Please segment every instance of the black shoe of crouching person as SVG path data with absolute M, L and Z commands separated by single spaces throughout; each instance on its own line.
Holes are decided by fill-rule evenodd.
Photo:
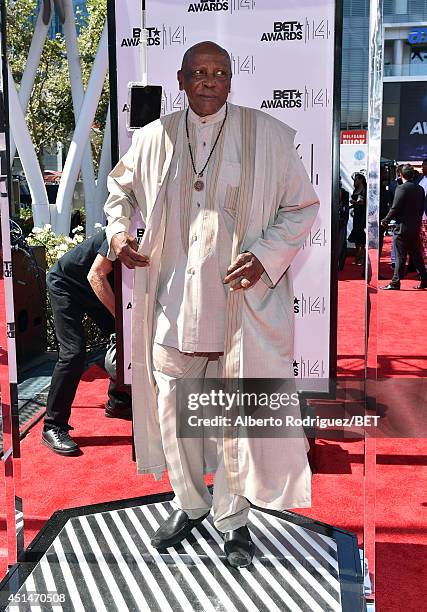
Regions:
M 109 418 L 115 418 L 127 420 L 132 420 L 132 409 L 130 406 L 116 407 L 112 406 L 108 400 L 105 407 L 105 416 Z
M 58 454 L 65 455 L 75 455 L 81 453 L 80 449 L 76 442 L 70 436 L 67 428 L 63 428 L 59 426 L 53 426 L 48 429 L 42 431 L 42 444 L 43 444 Z

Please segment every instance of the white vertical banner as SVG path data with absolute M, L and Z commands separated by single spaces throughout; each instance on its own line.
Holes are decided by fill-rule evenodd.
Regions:
M 361 172 L 366 173 L 367 167 L 367 154 L 368 148 L 367 144 L 340 144 L 340 173 L 342 180 L 343 187 L 351 194 L 354 189 L 352 175 L 357 172 Z
M 231 55 L 233 74 L 230 102 L 259 109 L 274 116 L 297 130 L 295 144 L 321 201 L 320 212 L 303 248 L 292 265 L 294 279 L 296 328 L 294 371 L 295 377 L 319 379 L 329 377 L 330 355 L 331 219 L 333 162 L 332 155 L 334 134 L 333 115 L 335 40 L 335 0 L 238 0 L 192 2 L 188 0 L 147 0 L 146 22 L 149 31 L 148 48 L 148 83 L 163 86 L 162 115 L 186 108 L 185 92 L 179 92 L 176 74 L 186 49 L 202 40 L 213 40 L 228 50 Z M 127 96 L 127 82 L 138 80 L 140 9 L 140 0 L 120 0 L 115 7 L 118 108 L 118 128 L 120 156 L 129 148 L 131 135 L 126 130 Z M 131 281 L 126 270 L 123 290 L 125 370 L 126 382 L 130 382 L 130 342 L 126 340 L 130 333 L 130 309 Z

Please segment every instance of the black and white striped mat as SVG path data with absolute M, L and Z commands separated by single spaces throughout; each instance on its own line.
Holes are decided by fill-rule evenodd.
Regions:
M 269 612 L 341 611 L 341 603 L 336 544 L 333 539 L 268 514 L 251 510 L 248 523 L 256 548 L 253 566 L 239 570 L 228 567 L 224 556 L 221 536 L 215 529 L 210 518 L 204 521 L 181 546 L 161 554 L 150 546 L 150 536 L 172 511 L 169 501 L 77 517 L 69 520 L 18 592 L 21 602 L 8 605 L 7 612 L 62 612 L 94 612 L 159 611 L 164 612 L 189 611 L 230 612 L 234 611 Z

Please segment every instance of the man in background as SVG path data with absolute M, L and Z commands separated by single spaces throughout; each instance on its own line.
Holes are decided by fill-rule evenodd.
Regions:
M 342 187 L 342 180 L 340 176 L 339 199 L 338 211 L 339 219 L 339 232 L 338 245 L 339 243 L 338 252 L 339 252 L 338 259 L 338 269 L 343 271 L 347 254 L 347 228 L 349 217 L 349 193 Z
M 421 249 L 420 238 L 420 231 L 424 208 L 425 193 L 421 186 L 414 183 L 415 169 L 409 164 L 402 167 L 402 178 L 403 184 L 397 187 L 391 209 L 380 224 L 386 228 L 389 221 L 394 218 L 398 225 L 395 235 L 396 263 L 393 277 L 390 283 L 382 288 L 386 290 L 400 290 L 400 282 L 404 275 L 406 259 L 408 252 L 412 257 L 416 268 L 421 278 L 420 284 L 415 289 L 427 289 L 427 274 Z
M 401 173 L 404 166 L 403 164 L 399 164 L 396 168 L 396 178 L 390 182 L 389 187 L 390 197 L 391 201 L 393 201 L 395 193 L 397 187 L 403 183 Z
M 393 201 L 395 193 L 397 187 L 403 183 L 401 175 L 401 172 L 404 165 L 400 163 L 396 168 L 396 175 L 395 179 L 390 182 L 389 189 L 390 207 Z M 394 229 L 392 232 L 391 259 L 391 265 L 394 269 L 396 260 Z M 380 215 L 380 218 L 383 218 L 383 215 Z M 387 228 L 384 228 L 385 231 Z
M 108 338 L 115 331 L 112 263 L 106 258 L 108 247 L 104 231 L 101 231 L 64 254 L 51 268 L 47 276 L 47 285 L 54 318 L 56 336 L 59 344 L 59 357 L 54 370 L 49 391 L 42 435 L 42 443 L 55 452 L 62 455 L 75 455 L 81 451 L 69 434 L 70 427 L 69 422 L 72 405 L 80 379 L 85 368 L 86 352 L 86 343 L 83 322 L 85 315 L 89 316 Z M 131 419 L 131 400 L 129 394 L 118 390 L 115 381 L 111 379 L 108 391 L 109 398 L 106 405 L 105 413 L 107 417 Z

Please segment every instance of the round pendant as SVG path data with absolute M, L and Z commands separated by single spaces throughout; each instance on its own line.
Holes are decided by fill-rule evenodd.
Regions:
M 195 181 L 194 185 L 194 189 L 199 192 L 203 190 L 204 188 L 204 182 L 201 180 L 199 179 Z

